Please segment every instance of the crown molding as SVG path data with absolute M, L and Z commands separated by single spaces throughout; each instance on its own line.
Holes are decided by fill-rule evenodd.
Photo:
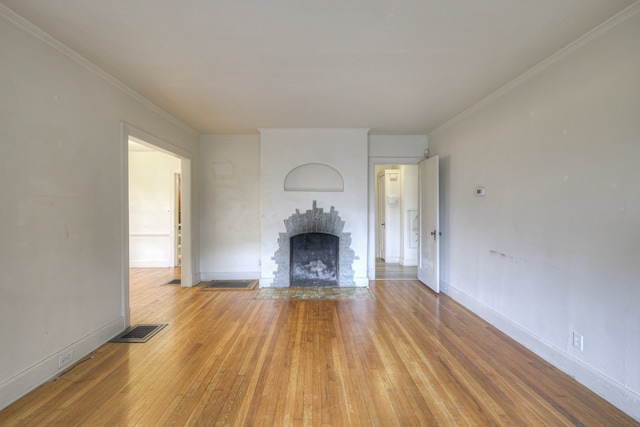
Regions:
M 135 100 L 147 108 L 158 114 L 168 121 L 185 131 L 192 132 L 197 131 L 158 106 L 154 103 L 131 88 L 84 57 L 10 9 L 5 4 L 0 4 L 0 16 L 20 29 L 28 33 L 47 44 L 110 84 Z
M 486 105 L 517 87 L 577 50 L 591 41 L 599 37 L 622 22 L 631 17 L 640 11 L 640 0 L 637 1 L 616 14 L 544 60 L 484 98 L 427 134 L 428 138 L 435 136 L 474 113 Z

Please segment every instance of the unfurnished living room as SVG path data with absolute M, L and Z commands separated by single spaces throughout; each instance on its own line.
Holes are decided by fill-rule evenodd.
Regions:
M 90 425 L 407 426 L 640 426 L 640 190 L 640 47 L 640 0 L 457 1 L 357 0 L 152 0 L 0 0 L 0 218 L 3 234 L 0 263 L 0 426 Z

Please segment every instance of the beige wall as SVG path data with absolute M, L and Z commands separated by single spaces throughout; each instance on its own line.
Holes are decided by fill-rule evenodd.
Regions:
M 640 420 L 640 224 L 640 167 L 640 48 L 640 12 L 549 64 L 429 137 L 430 152 L 441 157 L 442 286 L 445 291 Z M 584 336 L 584 351 L 571 346 L 574 331 Z M 486 186 L 486 197 L 473 197 L 476 186 Z
M 261 218 L 260 195 L 260 135 L 201 135 L 200 140 L 200 190 L 199 194 L 200 206 L 200 238 L 201 280 L 226 279 L 256 279 L 260 277 L 260 228 Z
M 82 60 L 35 29 L 19 26 L 0 13 L 0 172 L 0 222 L 3 234 L 0 245 L 0 379 L 0 408 L 59 372 L 59 356 L 73 350 L 74 362 L 124 329 L 127 250 L 126 221 L 126 144 L 121 135 L 123 122 L 173 144 L 187 153 L 197 155 L 197 133 L 161 112 L 111 79 L 89 69 Z

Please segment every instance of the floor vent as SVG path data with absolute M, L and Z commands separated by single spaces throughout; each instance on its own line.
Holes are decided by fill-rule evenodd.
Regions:
M 181 279 L 175 279 L 171 281 L 166 283 L 165 285 L 181 285 Z
M 168 324 L 141 324 L 130 327 L 109 342 L 130 343 L 143 343 L 147 341 L 165 327 Z
M 202 290 L 253 290 L 259 282 L 255 280 L 213 280 L 213 281 L 202 283 Z

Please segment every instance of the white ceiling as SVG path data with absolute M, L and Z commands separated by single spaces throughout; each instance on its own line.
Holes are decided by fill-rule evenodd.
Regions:
M 426 134 L 439 126 L 634 2 L 628 0 L 229 0 L 0 0 L 2 3 L 202 134 L 256 133 L 258 128 L 370 128 L 373 134 Z

